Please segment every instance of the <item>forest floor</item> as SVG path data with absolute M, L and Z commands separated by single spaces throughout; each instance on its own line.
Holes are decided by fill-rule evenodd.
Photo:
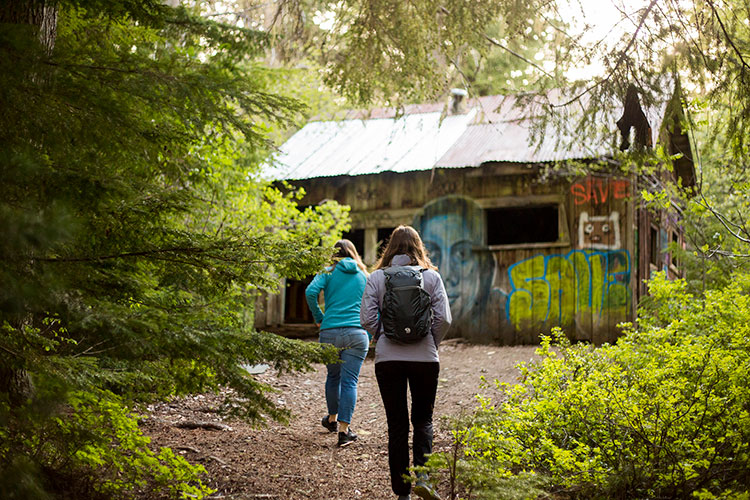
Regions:
M 312 499 L 345 500 L 382 500 L 395 498 L 390 489 L 387 455 L 387 430 L 384 412 L 375 377 L 373 359 L 368 357 L 360 374 L 357 404 L 351 428 L 359 435 L 358 441 L 345 448 L 337 448 L 337 435 L 326 431 L 320 422 L 325 410 L 324 385 L 326 370 L 324 365 L 316 366 L 313 372 L 278 376 L 272 369 L 254 376 L 280 391 L 274 395 L 278 404 L 291 410 L 293 416 L 288 426 L 269 421 L 267 427 L 257 428 L 237 420 L 224 420 L 217 412 L 220 395 L 200 395 L 151 406 L 150 417 L 142 421 L 142 428 L 156 446 L 168 446 L 191 462 L 203 464 L 208 473 L 205 483 L 217 491 L 209 498 L 233 500 L 269 499 L 292 500 Z M 440 346 L 441 367 L 435 412 L 434 451 L 448 450 L 452 441 L 444 418 L 470 412 L 479 404 L 474 394 L 497 395 L 493 385 L 481 388 L 481 378 L 514 383 L 519 374 L 516 364 L 536 357 L 534 346 L 505 347 L 472 345 L 449 339 Z M 219 430 L 178 428 L 174 425 L 187 422 L 216 423 Z M 437 488 L 446 499 L 447 486 L 444 480 Z

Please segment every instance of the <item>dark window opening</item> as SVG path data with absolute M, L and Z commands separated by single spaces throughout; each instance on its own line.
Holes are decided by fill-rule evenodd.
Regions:
M 680 248 L 679 240 L 679 236 L 677 232 L 673 230 L 672 235 L 672 239 L 671 260 L 671 264 L 676 267 L 680 267 L 677 265 L 679 264 L 677 255 Z
M 307 285 L 311 282 L 313 277 L 312 276 L 301 280 L 286 279 L 286 285 L 284 319 L 284 323 L 313 323 L 314 319 L 306 301 L 305 292 Z
M 378 249 L 377 254 L 378 258 L 381 256 L 387 245 L 390 237 L 395 227 L 390 227 L 386 228 L 378 228 L 377 233 Z
M 353 229 L 353 230 L 342 233 L 342 238 L 350 240 L 354 245 L 361 258 L 365 259 L 364 258 L 364 253 L 365 229 Z
M 649 262 L 658 268 L 659 266 L 660 249 L 659 240 L 659 232 L 658 228 L 652 226 L 650 227 L 649 246 Z
M 546 206 L 493 208 L 486 211 L 487 229 L 487 245 L 506 245 L 528 243 L 539 243 L 556 242 L 559 238 L 559 210 L 557 205 L 550 205 Z

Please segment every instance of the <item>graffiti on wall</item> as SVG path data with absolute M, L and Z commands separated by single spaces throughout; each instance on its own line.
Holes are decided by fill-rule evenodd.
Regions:
M 573 250 L 566 254 L 538 255 L 516 263 L 509 267 L 511 290 L 508 296 L 507 313 L 509 322 L 517 329 L 526 329 L 539 324 L 570 325 L 576 318 L 590 316 L 595 324 L 605 315 L 618 321 L 628 318 L 631 303 L 630 278 L 631 273 L 630 254 L 625 250 Z
M 570 190 L 575 205 L 580 205 L 584 204 L 597 205 L 603 204 L 609 201 L 624 200 L 629 196 L 629 181 L 624 179 L 601 178 L 593 177 L 586 178 L 571 185 Z
M 579 234 L 578 247 L 583 248 L 606 249 L 616 249 L 621 247 L 619 213 L 615 211 L 606 216 L 591 216 L 586 212 L 582 212 L 579 217 Z
M 453 317 L 452 329 L 462 336 L 483 332 L 492 335 L 503 329 L 530 330 L 548 326 L 578 324 L 585 328 L 628 320 L 632 303 L 631 280 L 631 258 L 628 251 L 620 248 L 621 242 L 619 212 L 612 212 L 608 215 L 593 215 L 583 212 L 579 217 L 578 249 L 562 254 L 538 255 L 515 262 L 507 268 L 508 288 L 505 292 L 493 285 L 498 272 L 506 273 L 504 268 L 498 269 L 494 256 L 486 245 L 486 231 L 484 213 L 475 201 L 464 196 L 448 195 L 428 203 L 414 219 L 413 225 L 419 231 L 433 263 L 438 267 L 446 288 Z
M 497 330 L 504 315 L 505 295 L 492 287 L 495 270 L 495 262 L 491 253 L 484 243 L 485 237 L 484 216 L 481 208 L 470 198 L 454 195 L 449 195 L 435 200 L 427 204 L 414 220 L 414 226 L 420 233 L 431 260 L 437 267 L 443 279 L 450 304 L 453 320 L 452 328 L 464 331 L 468 329 Z

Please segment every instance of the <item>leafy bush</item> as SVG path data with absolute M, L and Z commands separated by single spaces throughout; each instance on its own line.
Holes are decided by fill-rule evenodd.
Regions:
M 68 405 L 56 412 L 54 418 L 41 418 L 45 412 L 41 407 L 25 409 L 21 412 L 13 412 L 6 403 L 0 404 L 0 416 L 4 422 L 19 415 L 37 417 L 28 422 L 12 422 L 11 427 L 21 432 L 12 435 L 4 434 L 0 448 L 0 460 L 4 465 L 0 470 L 0 490 L 3 498 L 48 498 L 36 479 L 41 469 L 46 472 L 47 486 L 59 498 L 134 498 L 146 496 L 152 499 L 189 498 L 202 498 L 213 492 L 200 479 L 205 470 L 202 466 L 190 464 L 167 447 L 156 451 L 149 448 L 150 439 L 142 434 L 138 427 L 138 420 L 126 408 L 119 397 L 107 391 L 78 392 L 68 395 Z
M 459 483 L 470 486 L 478 498 L 494 498 L 488 485 L 497 484 L 499 477 L 523 487 L 535 474 L 546 491 L 560 498 L 747 498 L 750 481 L 750 338 L 750 276 L 737 276 L 727 288 L 708 292 L 702 301 L 688 293 L 684 281 L 669 282 L 660 274 L 649 283 L 650 297 L 643 307 L 637 327 L 628 324 L 625 334 L 615 345 L 596 348 L 583 344 L 571 345 L 559 329 L 544 339 L 538 352 L 542 360 L 521 365 L 522 381 L 516 385 L 498 384 L 502 402 L 482 398 L 480 407 L 467 426 L 459 423 L 453 431 L 459 446 L 464 446 L 454 473 Z M 431 465 L 443 468 L 452 461 L 445 453 L 431 458 Z M 537 497 L 539 493 L 527 487 L 528 497 Z

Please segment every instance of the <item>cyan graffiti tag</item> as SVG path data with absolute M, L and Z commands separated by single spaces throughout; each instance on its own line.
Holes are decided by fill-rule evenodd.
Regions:
M 507 319 L 517 329 L 525 329 L 541 325 L 571 325 L 574 320 L 590 317 L 592 322 L 598 322 L 605 311 L 610 318 L 618 318 L 621 322 L 628 317 L 631 303 L 630 276 L 631 272 L 630 257 L 628 250 L 573 250 L 566 254 L 538 255 L 511 265 L 508 269 L 511 287 L 506 306 Z

